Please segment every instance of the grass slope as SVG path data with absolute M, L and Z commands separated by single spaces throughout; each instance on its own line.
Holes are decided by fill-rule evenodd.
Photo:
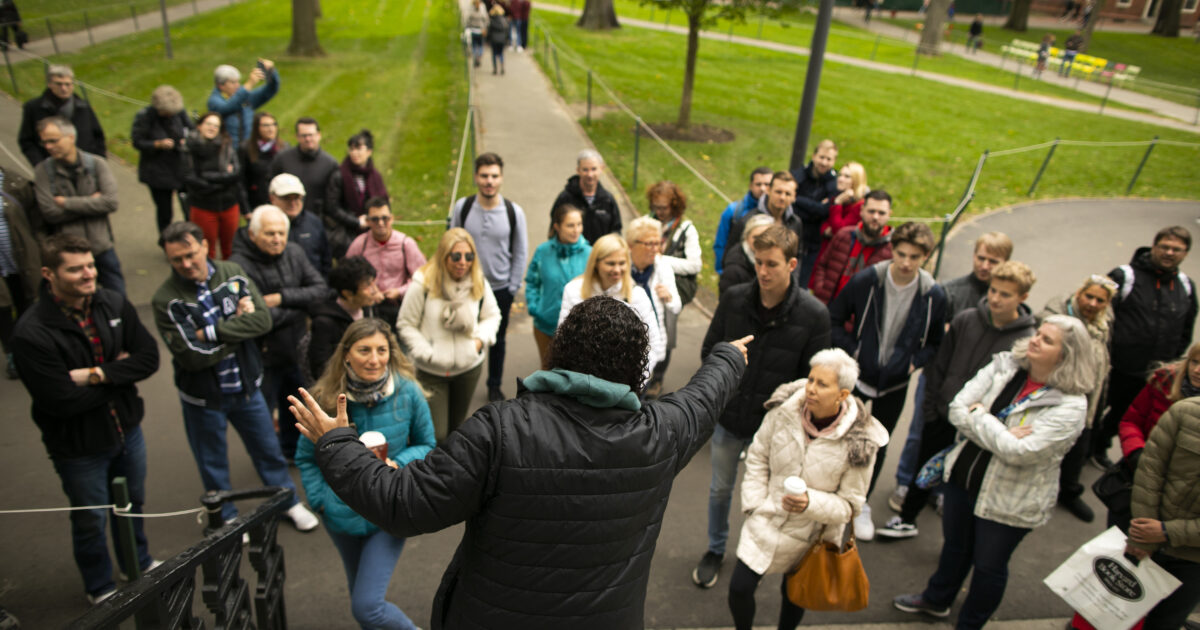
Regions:
M 276 60 L 283 78 L 280 93 L 263 108 L 280 118 L 282 136 L 294 145 L 293 123 L 299 116 L 313 116 L 322 123 L 323 147 L 340 160 L 345 154 L 345 140 L 361 128 L 370 128 L 377 138 L 374 160 L 393 197 L 393 211 L 404 220 L 440 219 L 448 207 L 467 97 L 455 4 L 430 0 L 381 0 L 372 4 L 348 0 L 325 0 L 317 31 L 328 56 L 319 59 L 289 58 L 284 54 L 291 34 L 289 0 L 253 0 L 173 24 L 174 60 L 165 60 L 161 32 L 149 31 L 102 44 L 60 59 L 72 65 L 79 79 L 137 100 L 147 99 L 156 85 L 167 83 L 182 91 L 188 111 L 203 111 L 212 86 L 211 71 L 219 63 L 232 63 L 247 72 L 258 55 Z M 138 157 L 128 140 L 133 117 L 140 107 L 93 93 L 91 99 L 109 138 L 109 150 L 134 164 Z M 23 99 L 40 92 L 43 86 L 42 65 L 26 63 L 16 68 Z M 442 227 L 404 228 L 419 239 L 440 233 Z M 424 250 L 437 246 L 432 239 L 425 238 Z
M 51 27 L 58 34 L 84 30 L 89 23 L 93 27 L 101 24 L 131 17 L 131 7 L 139 15 L 159 10 L 160 4 L 158 0 L 128 0 L 124 1 L 104 0 L 95 1 L 83 0 L 37 0 L 33 2 L 19 2 L 18 7 L 21 14 L 24 29 L 29 33 L 32 40 L 48 37 Z M 141 28 L 158 28 L 160 23 L 138 22 Z M 193 0 L 165 0 L 168 6 L 183 4 Z M 51 26 L 47 26 L 48 19 Z
M 832 137 L 840 144 L 839 164 L 852 160 L 865 164 L 871 186 L 886 188 L 896 198 L 895 215 L 934 217 L 950 212 L 957 203 L 981 152 L 1033 145 L 1058 137 L 1080 140 L 1133 141 L 1160 137 L 1195 143 L 1195 135 L 1011 100 L 901 75 L 892 75 L 826 62 L 812 137 Z M 744 195 L 746 176 L 757 165 L 787 167 L 807 58 L 707 40 L 700 48 L 692 121 L 734 130 L 737 140 L 724 144 L 673 143 L 673 147 L 730 198 Z M 561 43 L 590 64 L 632 109 L 648 122 L 674 121 L 683 74 L 684 37 L 631 28 L 609 33 L 590 33 L 574 28 L 570 17 L 542 13 L 537 18 Z M 1040 184 L 1038 196 L 1122 196 L 1146 147 L 1090 148 L 1061 146 Z M 636 204 L 644 208 L 643 188 L 660 178 L 676 181 L 690 194 L 689 217 L 699 226 L 706 262 L 705 283 L 713 285 L 711 241 L 724 202 L 648 138 L 642 137 L 637 190 L 629 191 Z M 1046 153 L 1040 151 L 992 158 L 987 162 L 972 209 L 979 210 L 1022 201 Z M 1193 166 L 1200 153 L 1195 147 L 1158 146 L 1142 174 L 1134 193 L 1153 197 L 1196 198 Z M 616 112 L 595 119 L 587 130 L 624 186 L 630 187 L 633 164 L 632 120 Z M 567 61 L 568 52 L 561 60 L 564 97 L 571 103 L 586 98 L 586 74 Z M 553 63 L 544 68 L 554 78 Z

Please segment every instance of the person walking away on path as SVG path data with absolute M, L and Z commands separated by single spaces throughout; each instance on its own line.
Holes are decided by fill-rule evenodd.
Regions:
M 241 172 L 232 140 L 224 128 L 222 116 L 215 112 L 208 112 L 201 116 L 196 129 L 189 134 L 183 161 L 184 178 L 191 221 L 202 229 L 209 244 L 209 257 L 215 259 L 219 242 L 222 259 L 228 259 L 233 253 L 234 236 L 243 212 L 248 213 L 250 209 L 242 207 Z
M 504 59 L 504 50 L 509 42 L 509 21 L 502 6 L 498 3 L 491 8 L 489 20 L 486 32 L 486 37 L 491 49 L 492 73 L 496 76 L 498 67 L 500 75 L 505 74 Z
M 256 113 L 253 119 L 253 130 L 248 138 L 240 145 L 238 157 L 243 169 L 243 179 L 249 207 L 255 208 L 266 203 L 271 203 L 269 196 L 269 184 L 272 180 L 271 171 L 273 161 L 278 154 L 290 145 L 279 136 L 279 127 L 277 119 L 269 113 L 261 111 Z
M 1078 53 L 1080 48 L 1083 44 L 1083 38 L 1081 30 L 1077 29 L 1072 35 L 1068 37 L 1064 45 L 1062 63 L 1059 70 L 1060 76 L 1069 77 L 1072 64 Z
M 1117 285 L 1112 279 L 1102 275 L 1092 274 L 1076 291 L 1050 300 L 1038 316 L 1039 322 L 1054 314 L 1065 314 L 1079 319 L 1089 333 L 1097 358 L 1096 386 L 1087 393 L 1088 405 L 1085 428 L 1072 448 L 1065 457 L 1061 469 L 1058 502 L 1080 520 L 1090 523 L 1094 518 L 1093 510 L 1082 500 L 1085 489 L 1079 480 L 1083 466 L 1090 453 L 1092 427 L 1102 410 L 1101 406 L 1105 381 L 1110 370 L 1110 363 L 1108 349 L 1111 335 L 1112 315 L 1108 308 L 1118 289 Z
M 745 339 L 716 346 L 689 384 L 658 402 L 640 403 L 636 393 L 643 385 L 649 343 L 642 322 L 626 304 L 599 295 L 584 302 L 563 321 L 555 334 L 551 370 L 536 372 L 523 380 L 527 389 L 515 399 L 484 407 L 429 455 L 396 471 L 363 447 L 340 400 L 333 418 L 305 391 L 293 401 L 293 411 L 307 437 L 315 442 L 316 461 L 330 487 L 349 507 L 394 536 L 411 536 L 467 522 L 458 551 L 449 565 L 433 605 L 433 627 L 562 628 L 593 630 L 641 627 L 645 618 L 645 596 L 651 563 L 673 481 L 708 438 L 719 410 L 726 405 L 743 372 Z
M 748 282 L 752 282 L 756 279 L 756 275 L 753 245 L 754 239 L 767 227 L 775 224 L 775 220 L 768 214 L 757 214 L 746 219 L 740 246 L 729 249 L 726 255 L 726 268 L 719 281 L 719 299 L 731 287 Z
M 1112 303 L 1114 322 L 1112 333 L 1111 360 L 1107 398 L 1108 411 L 1093 437 L 1091 460 L 1104 470 L 1111 466 L 1107 452 L 1126 409 L 1145 384 L 1148 371 L 1154 362 L 1171 361 L 1180 356 L 1191 343 L 1198 305 L 1192 280 L 1179 269 L 1190 250 L 1191 234 L 1185 227 L 1173 226 L 1157 231 L 1152 247 L 1139 247 L 1128 264 L 1112 269 L 1108 275 L 1120 287 Z
M 326 206 L 327 233 L 336 259 L 344 258 L 350 242 L 367 231 L 369 227 L 367 216 L 367 201 L 376 198 L 390 200 L 389 195 L 381 173 L 376 169 L 372 158 L 374 145 L 373 136 L 369 130 L 363 129 L 348 140 L 347 156 L 329 179 L 328 200 Z
M 924 394 L 920 397 L 922 425 L 917 435 L 916 452 L 911 456 L 919 468 L 953 443 L 958 432 L 949 419 L 950 404 L 963 386 L 999 352 L 1011 350 L 1014 343 L 1034 334 L 1037 324 L 1030 308 L 1024 303 L 1037 278 L 1026 264 L 1016 261 L 1007 261 L 996 267 L 990 277 L 988 294 L 973 307 L 960 312 L 952 321 L 935 357 L 924 370 Z M 875 533 L 882 538 L 899 539 L 915 537 L 919 532 L 916 519 L 931 495 L 939 486 L 924 488 L 917 485 L 915 471 L 910 474 L 898 501 L 897 514 Z
M 968 53 L 976 53 L 983 44 L 982 36 L 983 30 L 983 21 L 982 14 L 977 13 L 969 27 L 968 34 L 965 46 Z
M 230 491 L 232 487 L 227 450 L 227 426 L 233 423 L 263 484 L 296 491 L 272 424 L 272 419 L 260 388 L 262 381 L 262 361 L 256 340 L 271 330 L 271 312 L 256 286 L 235 262 L 209 260 L 202 230 L 191 222 L 175 222 L 162 232 L 159 243 L 172 270 L 152 298 L 156 327 L 172 356 L 175 379 L 182 407 L 185 432 L 206 492 Z M 301 533 L 318 528 L 319 520 L 301 504 L 295 494 L 285 515 Z M 222 516 L 227 522 L 238 516 L 234 502 L 228 501 L 222 505 Z
M 36 301 L 41 280 L 41 263 L 40 245 L 28 221 L 25 207 L 17 197 L 8 192 L 15 187 L 8 172 L 0 167 L 0 187 L 4 188 L 0 196 L 0 346 L 6 354 L 6 376 L 11 380 L 19 377 L 12 353 L 11 338 L 17 321 Z
M 892 258 L 891 229 L 888 222 L 892 213 L 891 197 L 883 188 L 869 192 L 863 202 L 861 220 L 856 225 L 843 227 L 834 235 L 829 247 L 817 261 L 810 283 L 814 296 L 827 305 L 836 297 L 855 274 L 867 267 Z
M 856 162 L 847 162 L 838 172 L 836 183 L 837 196 L 833 199 L 829 216 L 820 226 L 821 242 L 817 259 L 819 263 L 833 237 L 844 227 L 857 225 L 861 219 L 861 212 L 865 195 L 870 191 L 864 167 Z M 813 288 L 815 281 L 810 277 L 808 288 Z
M 106 160 L 79 148 L 76 143 L 77 130 L 66 118 L 55 116 L 39 120 L 37 132 L 50 156 L 35 166 L 35 190 L 39 212 L 35 216 L 34 232 L 41 235 L 59 233 L 81 236 L 90 243 L 100 284 L 106 288 L 125 295 L 125 284 L 120 262 L 115 250 L 115 240 L 109 216 L 118 210 L 118 193 L 116 180 Z
M 735 394 L 722 409 L 718 425 L 714 429 L 710 448 L 712 476 L 708 504 L 708 547 L 692 574 L 692 582 L 701 588 L 711 588 L 718 580 L 729 532 L 728 520 L 741 452 L 749 446 L 766 413 L 764 404 L 780 385 L 794 381 L 809 373 L 811 360 L 818 352 L 831 346 L 829 323 L 825 307 L 796 283 L 794 273 L 797 265 L 798 239 L 792 230 L 773 224 L 755 238 L 753 246 L 757 275 L 756 282 L 731 287 L 722 297 L 703 341 L 700 356 L 707 358 L 720 341 L 753 335 L 753 340 L 748 346 L 748 365 Z
M 307 369 L 306 380 L 314 381 L 326 370 L 328 361 L 334 355 L 342 336 L 350 325 L 365 318 L 380 318 L 393 330 L 395 319 L 387 320 L 380 317 L 376 307 L 384 298 L 376 283 L 376 269 L 362 256 L 348 256 L 331 271 L 328 277 L 328 283 L 335 295 L 310 306 L 309 311 L 311 318 L 311 338 L 307 351 Z
M 724 258 L 732 224 L 736 221 L 742 220 L 750 214 L 757 208 L 760 198 L 764 196 L 769 188 L 773 172 L 768 166 L 761 166 L 751 171 L 749 189 L 742 199 L 730 203 L 721 214 L 713 243 L 713 249 L 716 274 L 721 275 L 724 270 Z M 733 248 L 737 247 L 738 242 L 735 238 L 732 243 Z
M 807 287 L 819 251 L 821 239 L 820 226 L 829 217 L 831 203 L 838 195 L 836 188 L 837 172 L 834 168 L 838 152 L 836 144 L 832 140 L 824 139 L 817 143 L 809 163 L 802 169 L 791 173 L 797 183 L 795 199 L 793 203 L 793 210 L 801 220 L 803 227 L 796 229 L 802 244 L 802 252 L 798 280 L 801 287 Z
M 949 418 L 960 434 L 955 447 L 945 457 L 945 509 L 942 521 L 944 540 L 937 569 L 921 593 L 896 596 L 892 604 L 901 611 L 946 618 L 969 572 L 973 576 L 955 626 L 967 630 L 982 628 L 1001 604 L 1008 579 L 1008 566 L 1017 546 L 1029 532 L 1049 521 L 1055 502 L 1061 460 L 1085 426 L 1086 394 L 1094 385 L 1095 368 L 1090 338 L 1083 325 L 1074 317 L 1054 315 L 1041 324 L 1035 336 L 1018 341 L 1011 352 L 1002 352 L 967 382 L 950 404 Z
M 0 0 L 0 47 L 8 49 L 11 41 L 20 49 L 24 49 L 28 39 L 28 34 L 21 28 L 22 22 L 15 0 Z
M 159 367 L 159 351 L 153 337 L 141 323 L 135 307 L 121 294 L 99 286 L 90 244 L 78 235 L 57 234 L 44 241 L 41 273 L 45 281 L 39 289 L 39 302 L 20 319 L 12 338 L 14 354 L 20 376 L 33 401 L 31 415 L 41 431 L 44 443 L 71 507 L 115 504 L 110 485 L 115 477 L 127 478 L 131 514 L 140 514 L 145 500 L 146 452 L 141 427 L 145 407 L 135 384 L 152 376 Z M 71 533 L 75 559 L 90 603 L 97 604 L 116 592 L 105 533 L 109 518 L 107 508 L 70 511 Z M 121 572 L 129 576 L 134 568 L 125 564 L 132 554 L 142 572 L 161 564 L 150 556 L 142 518 L 131 519 L 136 550 L 125 549 L 115 521 L 111 522 Z
M 583 213 L 577 208 L 566 204 L 555 207 L 547 240 L 538 246 L 531 259 L 525 275 L 525 296 L 527 309 L 533 319 L 535 342 L 537 346 L 542 369 L 548 369 L 550 364 L 550 350 L 560 314 L 564 287 L 574 278 L 582 274 L 585 269 L 592 247 L 582 235 Z
M 512 303 L 521 286 L 528 254 L 528 239 L 525 214 L 521 206 L 499 194 L 503 183 L 503 159 L 495 153 L 483 153 L 476 158 L 474 179 L 477 193 L 457 200 L 452 211 L 450 227 L 462 227 L 470 234 L 479 250 L 480 264 L 492 291 L 502 318 L 488 357 L 487 385 L 489 403 L 504 399 L 502 388 L 504 361 L 506 353 L 506 335 Z
M 301 117 L 295 124 L 297 139 L 297 145 L 281 151 L 272 162 L 270 172 L 271 179 L 282 173 L 286 173 L 296 176 L 302 183 L 305 191 L 304 210 L 311 213 L 322 220 L 328 238 L 338 225 L 335 219 L 329 215 L 328 208 L 338 202 L 331 203 L 329 199 L 330 181 L 334 174 L 339 171 L 339 162 L 321 147 L 322 138 L 319 123 L 311 117 Z M 335 249 L 334 256 L 339 253 Z
M 556 199 L 552 210 L 562 204 L 569 204 L 582 210 L 584 214 L 583 236 L 590 243 L 595 244 L 600 237 L 610 233 L 620 234 L 622 230 L 622 220 L 620 210 L 615 198 L 600 182 L 600 176 L 605 166 L 604 160 L 598 152 L 586 148 L 578 154 L 576 174 L 570 177 Z
M 32 166 L 36 166 L 51 156 L 51 150 L 40 141 L 39 123 L 45 118 L 59 117 L 71 123 L 76 131 L 76 145 L 84 151 L 103 158 L 107 156 L 105 133 L 91 105 L 75 94 L 75 82 L 73 70 L 68 66 L 60 64 L 49 64 L 46 69 L 46 90 L 39 96 L 23 104 L 21 125 L 18 134 L 18 143 L 23 154 Z
M 1037 52 L 1037 58 L 1036 65 L 1032 78 L 1039 79 L 1046 68 L 1048 60 L 1050 56 L 1051 50 L 1055 42 L 1055 35 L 1048 33 L 1043 36 Z
M 481 0 L 473 0 L 472 6 L 466 17 L 466 30 L 470 37 L 471 51 L 474 67 L 480 67 L 484 44 L 484 33 L 487 27 L 489 19 L 486 8 Z
M 304 252 L 310 263 L 323 277 L 328 275 L 332 268 L 332 253 L 321 220 L 312 213 L 304 210 L 305 191 L 302 182 L 296 176 L 283 172 L 270 181 L 268 197 L 270 204 L 282 210 L 287 216 L 290 223 L 287 236 L 289 242 L 296 243 Z
M 442 235 L 435 255 L 415 275 L 402 303 L 396 326 L 399 335 L 417 369 L 417 379 L 427 392 L 437 440 L 440 444 L 461 425 L 467 416 L 483 365 L 486 349 L 495 344 L 502 317 L 495 295 L 482 271 L 482 261 L 471 234 L 462 228 L 451 228 Z
M 338 398 L 345 397 L 342 405 L 362 440 L 373 431 L 385 441 L 375 454 L 392 469 L 399 469 L 425 457 L 436 445 L 429 409 L 410 362 L 401 352 L 388 324 L 378 319 L 364 318 L 350 325 L 338 344 L 328 367 L 313 387 L 312 394 L 326 409 L 338 409 Z M 415 630 L 416 626 L 396 605 L 386 600 L 387 590 L 405 542 L 374 525 L 345 504 L 331 489 L 316 462 L 313 442 L 305 437 L 298 444 L 297 462 L 309 504 L 325 518 L 326 529 L 340 555 L 347 578 L 352 616 L 362 627 L 395 630 Z
M 676 278 L 667 261 L 668 256 L 660 253 L 663 249 L 662 224 L 659 220 L 646 216 L 636 218 L 625 228 L 625 239 L 630 245 L 631 276 L 638 289 L 646 293 L 657 319 L 656 323 L 664 341 L 664 356 L 654 358 L 657 362 L 644 394 L 646 398 L 658 398 L 662 392 L 662 379 L 665 372 L 665 363 L 671 353 L 669 333 L 683 304 L 676 283 Z
M 660 390 L 676 340 L 678 311 L 693 300 L 698 288 L 698 276 L 702 268 L 701 250 L 698 231 L 694 224 L 684 216 L 687 208 L 687 197 L 675 183 L 665 180 L 656 183 L 647 190 L 647 200 L 652 216 L 661 222 L 662 230 L 661 238 L 662 256 L 659 262 L 670 268 L 677 291 L 678 301 L 662 315 L 664 327 L 665 354 L 655 367 L 655 373 L 651 379 L 651 386 L 657 385 Z
M 139 151 L 138 174 L 139 181 L 147 185 L 156 210 L 157 227 L 159 232 L 172 222 L 174 198 L 184 189 L 184 157 L 186 136 L 196 128 L 185 110 L 182 96 L 176 88 L 162 84 L 153 91 L 149 105 L 138 112 L 135 116 L 130 135 L 132 146 Z M 186 220 L 188 208 L 180 198 L 180 206 Z
M 250 137 L 253 129 L 255 110 L 269 102 L 278 92 L 280 85 L 279 71 L 271 60 L 259 58 L 244 84 L 241 84 L 241 74 L 234 66 L 223 64 L 214 69 L 214 87 L 207 101 L 207 110 L 216 112 L 222 117 L 223 123 L 235 147 L 240 146 L 243 141 Z M 266 80 L 265 85 L 254 87 L 260 82 Z
M 366 214 L 369 230 L 355 238 L 346 252 L 350 256 L 361 256 L 367 259 L 378 273 L 377 284 L 385 300 L 379 304 L 380 317 L 391 323 L 395 322 L 401 304 L 415 274 L 427 261 L 415 240 L 392 227 L 393 216 L 387 200 L 376 196 L 366 201 Z
M 857 363 L 841 349 L 825 349 L 813 356 L 807 378 L 779 386 L 766 403 L 768 410 L 746 454 L 746 473 L 742 486 L 742 508 L 747 517 L 737 545 L 737 562 L 729 586 L 729 605 L 737 630 L 752 630 L 755 612 L 754 591 L 766 574 L 784 574 L 781 581 L 782 601 L 778 628 L 786 630 L 798 627 L 806 610 L 792 603 L 787 596 L 787 577 L 813 545 L 828 540 L 840 546 L 845 527 L 864 502 L 877 450 L 889 440 L 886 429 L 866 412 L 865 404 L 850 394 L 858 377 Z M 793 476 L 804 482 L 805 490 L 798 493 L 788 492 L 784 483 Z
M 512 27 L 515 35 L 512 39 L 513 44 L 518 51 L 521 51 L 528 47 L 528 22 L 531 10 L 531 4 L 530 0 L 510 0 L 510 6 Z
M 928 225 L 910 222 L 898 227 L 892 234 L 893 259 L 868 267 L 851 278 L 843 290 L 829 305 L 833 340 L 836 346 L 857 356 L 861 371 L 854 395 L 871 403 L 871 413 L 891 433 L 898 421 L 904 405 L 911 373 L 924 366 L 933 358 L 944 335 L 946 300 L 943 290 L 921 266 L 934 248 L 934 239 Z M 855 537 L 868 542 L 874 538 L 874 526 L 869 505 L 865 504 L 854 520 Z M 876 462 L 868 494 L 869 498 L 881 469 L 888 447 L 882 446 Z

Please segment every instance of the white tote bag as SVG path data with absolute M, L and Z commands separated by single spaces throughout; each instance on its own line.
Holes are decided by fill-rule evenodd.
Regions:
M 1173 592 L 1180 584 L 1179 580 L 1148 558 L 1135 565 L 1124 556 L 1126 537 L 1118 528 L 1112 527 L 1082 546 L 1044 580 L 1045 584 L 1098 630 L 1128 630 L 1147 614 L 1155 605 Z

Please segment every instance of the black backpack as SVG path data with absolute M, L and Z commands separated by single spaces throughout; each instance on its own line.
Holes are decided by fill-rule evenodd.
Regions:
M 509 246 L 509 252 L 512 253 L 515 247 L 517 225 L 514 206 L 512 202 L 506 198 L 504 198 L 505 207 L 510 229 Z M 461 213 L 459 221 L 461 226 L 465 229 L 466 221 L 477 195 L 470 195 L 464 199 Z M 447 230 L 451 227 L 452 218 L 447 220 Z

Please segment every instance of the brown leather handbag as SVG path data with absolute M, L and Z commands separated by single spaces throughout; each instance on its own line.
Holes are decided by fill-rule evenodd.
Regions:
M 825 530 L 823 526 L 815 541 L 798 564 L 787 576 L 787 597 L 793 604 L 808 610 L 854 612 L 868 607 L 869 581 L 860 559 L 852 529 L 848 541 L 840 548 L 836 544 L 822 540 Z

